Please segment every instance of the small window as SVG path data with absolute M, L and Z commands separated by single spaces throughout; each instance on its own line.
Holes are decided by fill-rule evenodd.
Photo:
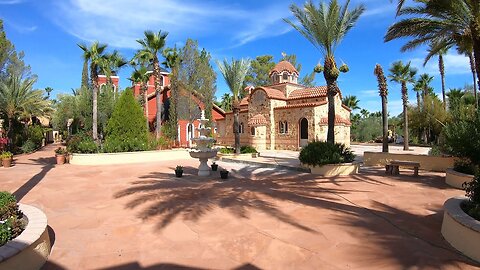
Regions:
M 288 124 L 286 120 L 284 123 L 284 133 L 287 134 L 288 132 Z
M 251 127 L 251 135 L 254 136 L 255 136 L 255 127 Z
M 279 123 L 279 134 L 283 134 L 284 132 L 284 124 L 281 120 Z
M 239 128 L 239 134 L 243 134 L 244 132 L 244 124 L 243 123 L 244 122 L 240 123 Z

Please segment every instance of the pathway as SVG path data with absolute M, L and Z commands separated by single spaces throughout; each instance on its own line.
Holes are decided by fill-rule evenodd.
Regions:
M 352 177 L 318 178 L 308 174 L 270 169 L 261 169 L 238 164 L 218 163 L 232 172 L 231 180 L 221 183 L 217 174 L 203 178 L 195 177 L 197 162 L 193 159 L 160 163 L 113 166 L 95 166 L 53 165 L 53 146 L 49 146 L 36 153 L 16 158 L 16 166 L 8 169 L 0 169 L 1 188 L 15 193 L 21 201 L 39 207 L 47 214 L 54 244 L 51 256 L 45 269 L 472 269 L 478 266 L 455 251 L 441 238 L 442 204 L 448 198 L 463 193 L 445 185 L 442 174 L 426 174 L 419 178 L 409 176 L 387 177 L 379 170 L 368 169 Z M 173 168 L 177 165 L 185 165 L 185 177 L 179 180 L 173 176 Z

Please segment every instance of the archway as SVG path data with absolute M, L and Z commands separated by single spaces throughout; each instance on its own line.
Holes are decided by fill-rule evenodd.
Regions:
M 299 132 L 300 130 L 299 139 L 299 146 L 301 147 L 305 146 L 308 142 L 308 121 L 306 118 L 302 118 L 300 121 L 299 126 Z

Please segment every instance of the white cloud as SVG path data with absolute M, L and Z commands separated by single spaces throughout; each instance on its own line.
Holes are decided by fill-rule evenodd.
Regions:
M 127 48 L 139 48 L 135 40 L 143 36 L 143 31 L 147 29 L 169 31 L 169 39 L 175 42 L 190 37 L 197 39 L 203 37 L 215 36 L 219 40 L 229 46 L 239 46 L 257 39 L 279 35 L 287 32 L 285 25 L 278 25 L 282 18 L 289 15 L 288 4 L 276 2 L 268 7 L 256 9 L 246 9 L 232 4 L 224 5 L 207 1 L 199 2 L 191 0 L 185 1 L 163 0 L 164 1 L 148 0 L 142 1 L 141 6 L 138 2 L 127 0 L 106 0 L 102 1 L 76 0 L 61 1 L 57 0 L 54 7 L 59 10 L 58 15 L 52 19 L 67 32 L 81 39 L 89 41 L 99 40 L 116 47 Z
M 21 0 L 0 0 L 0 5 L 10 5 L 19 4 L 25 1 Z
M 360 107 L 367 110 L 371 112 L 375 112 L 383 110 L 382 109 L 381 100 L 379 96 L 377 99 L 364 100 L 360 100 Z M 388 100 L 387 108 L 390 115 L 391 116 L 396 116 L 402 112 L 403 110 L 403 103 L 401 99 L 391 99 L 393 100 Z
M 359 97 L 374 97 L 379 96 L 379 94 L 378 90 L 361 90 L 363 91 L 359 91 Z
M 444 56 L 443 56 L 445 68 L 446 75 L 450 75 L 467 74 L 471 72 L 469 59 L 465 56 L 450 52 Z M 432 75 L 439 75 L 438 62 L 438 57 L 433 57 L 424 67 L 423 64 L 426 55 L 425 53 L 424 57 L 414 58 L 410 61 L 412 66 L 418 69 L 418 74 L 425 73 Z

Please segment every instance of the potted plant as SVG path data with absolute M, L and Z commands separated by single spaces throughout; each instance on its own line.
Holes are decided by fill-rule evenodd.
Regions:
M 183 173 L 183 166 L 177 165 L 175 169 L 175 173 L 176 177 L 180 177 L 178 178 L 182 177 Z
M 229 172 L 227 170 L 223 169 L 219 171 L 221 172 L 220 173 L 221 179 L 227 179 L 228 177 Z
M 6 168 L 11 167 L 12 162 L 13 158 L 13 154 L 11 152 L 5 151 L 6 152 L 2 152 L 1 156 L 2 166 Z
M 66 158 L 66 149 L 60 147 L 55 150 L 56 163 L 59 165 L 65 164 Z
M 212 171 L 217 171 L 218 167 L 218 163 L 217 165 L 214 161 L 211 165 Z

